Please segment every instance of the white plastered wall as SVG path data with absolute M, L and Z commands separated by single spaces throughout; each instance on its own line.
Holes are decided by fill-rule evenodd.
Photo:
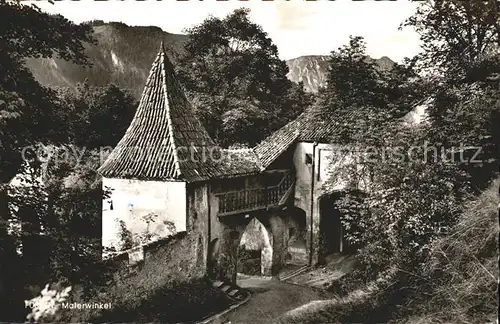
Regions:
M 113 247 L 117 250 L 123 249 L 120 236 L 119 220 L 123 222 L 134 238 L 149 233 L 151 237 L 151 241 L 166 237 L 186 230 L 186 183 L 169 181 L 147 181 L 123 179 L 103 178 L 103 188 L 112 189 L 110 198 L 103 201 L 102 224 L 102 241 L 103 247 Z M 153 220 L 148 223 L 147 218 Z

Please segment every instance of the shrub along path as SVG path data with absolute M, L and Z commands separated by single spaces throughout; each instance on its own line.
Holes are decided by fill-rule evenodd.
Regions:
M 223 292 L 216 288 L 212 287 L 208 280 L 199 280 L 191 282 L 168 286 L 161 289 L 152 296 L 140 303 L 139 307 L 128 308 L 119 307 L 103 314 L 95 322 L 135 322 L 140 323 L 144 322 L 167 323 L 194 323 L 207 316 L 227 309 L 234 301 L 230 300 Z

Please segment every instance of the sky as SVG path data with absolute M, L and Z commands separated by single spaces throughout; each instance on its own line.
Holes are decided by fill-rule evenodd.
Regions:
M 297 0 L 285 1 L 281 0 L 269 1 L 256 0 L 242 1 L 231 0 L 227 1 L 206 0 L 202 1 L 177 1 L 173 0 L 155 1 L 119 1 L 115 0 L 105 1 L 81 0 L 79 1 L 55 1 L 53 5 L 46 1 L 32 1 L 44 11 L 60 14 L 77 23 L 97 19 L 105 21 L 119 21 L 131 26 L 157 26 L 170 33 L 181 33 L 187 28 L 200 23 L 210 15 L 222 18 L 235 9 L 245 7 L 251 9 L 250 20 L 262 26 L 277 46 L 281 59 L 289 59 L 304 55 L 325 55 L 347 43 L 350 35 L 364 37 L 367 44 L 367 54 L 374 58 L 385 56 L 399 62 L 405 57 L 412 57 L 420 51 L 418 35 L 408 27 L 398 31 L 399 25 L 415 11 L 416 4 L 408 0 L 390 1 L 361 1 L 343 0 L 329 1 L 325 0 L 311 1 Z

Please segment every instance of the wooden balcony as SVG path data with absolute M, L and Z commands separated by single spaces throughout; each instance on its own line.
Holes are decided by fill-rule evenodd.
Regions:
M 216 194 L 219 204 L 218 216 L 223 216 L 254 211 L 273 207 L 277 207 L 284 204 L 291 193 L 292 193 L 295 182 L 294 176 L 289 172 L 283 174 L 283 177 L 277 185 L 267 187 L 257 188 L 226 192 Z

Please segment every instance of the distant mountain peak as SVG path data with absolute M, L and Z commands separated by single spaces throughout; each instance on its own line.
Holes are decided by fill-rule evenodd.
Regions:
M 113 83 L 130 91 L 139 99 L 151 65 L 157 53 L 159 44 L 162 40 L 173 61 L 181 50 L 188 36 L 169 33 L 156 26 L 132 26 L 119 22 L 106 23 L 102 21 L 92 21 L 88 23 L 93 27 L 94 37 L 97 41 L 97 45 L 85 45 L 86 53 L 93 67 L 83 67 L 61 59 L 27 59 L 27 65 L 41 84 L 52 87 L 75 87 L 77 83 L 81 83 L 86 80 L 90 85 L 99 86 Z
M 289 72 L 287 76 L 290 80 L 297 83 L 299 82 L 303 82 L 305 90 L 309 92 L 317 92 L 322 87 L 326 86 L 329 55 L 305 55 L 292 59 L 286 61 L 289 68 Z M 378 59 L 374 59 L 368 56 L 367 59 L 375 61 L 382 70 L 391 69 L 394 63 L 389 57 L 385 56 Z

